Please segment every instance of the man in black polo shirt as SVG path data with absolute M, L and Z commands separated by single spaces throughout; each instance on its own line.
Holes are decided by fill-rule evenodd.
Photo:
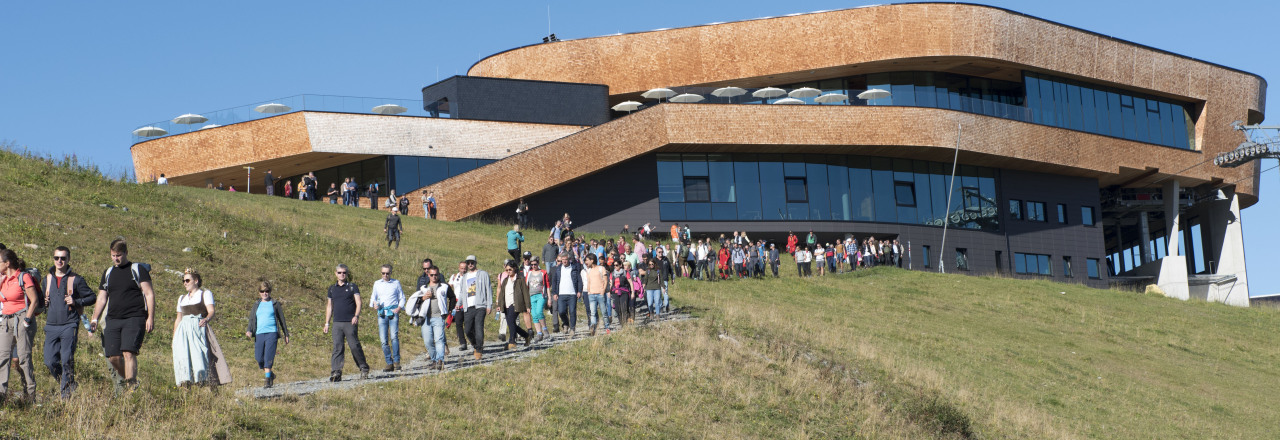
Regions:
M 154 299 L 150 276 L 146 267 L 129 262 L 127 244 L 123 239 L 115 239 L 110 246 L 110 255 L 114 265 L 104 271 L 95 303 L 90 330 L 94 332 L 104 309 L 107 309 L 103 340 L 104 353 L 114 370 L 117 389 L 123 384 L 135 389 L 137 385 L 137 356 L 146 334 L 152 331 L 154 315 Z
M 369 369 L 358 337 L 357 328 L 358 319 L 361 309 L 361 300 L 358 286 L 349 282 L 349 268 L 343 264 L 338 264 L 335 273 L 337 282 L 329 287 L 325 315 L 324 333 L 329 333 L 331 318 L 334 326 L 330 381 L 335 382 L 340 381 L 345 359 L 344 338 L 347 345 L 351 348 L 353 359 L 360 369 L 361 379 L 368 379 Z

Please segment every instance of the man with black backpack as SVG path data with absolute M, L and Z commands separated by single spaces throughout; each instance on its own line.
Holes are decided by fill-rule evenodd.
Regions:
M 45 297 L 49 303 L 45 327 L 44 362 L 53 377 L 59 381 L 61 397 L 66 400 L 77 387 L 74 375 L 74 357 L 78 336 L 78 332 L 84 306 L 95 304 L 96 295 L 85 280 L 70 268 L 70 250 L 64 246 L 58 246 L 53 253 L 54 264 L 44 281 Z
M 122 239 L 115 239 L 110 246 L 110 254 L 113 265 L 104 271 L 97 296 L 90 326 L 90 332 L 96 331 L 99 319 L 105 314 L 105 323 L 102 330 L 104 354 L 112 367 L 116 390 L 121 390 L 125 387 L 137 389 L 137 357 L 146 335 L 153 330 L 155 305 L 150 275 L 150 266 L 143 263 L 133 263 L 129 261 L 127 243 Z

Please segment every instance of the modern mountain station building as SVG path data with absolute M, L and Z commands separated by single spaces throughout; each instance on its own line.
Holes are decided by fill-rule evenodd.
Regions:
M 139 181 L 166 174 L 170 184 L 202 186 L 224 183 L 263 193 L 261 174 L 270 168 L 281 182 L 315 171 L 322 189 L 349 176 L 409 196 L 414 213 L 421 215 L 420 192 L 433 191 L 443 220 L 514 218 L 517 200 L 527 200 L 533 224 L 546 227 L 568 212 L 580 231 L 615 233 L 625 224 L 688 225 L 696 236 L 739 230 L 770 239 L 814 231 L 823 242 L 846 236 L 898 239 L 909 246 L 909 268 L 1039 278 L 1105 287 L 1111 284 L 1156 284 L 1169 296 L 1247 305 L 1249 299 L 1239 210 L 1259 201 L 1257 161 L 1229 169 L 1213 164 L 1214 155 L 1233 150 L 1245 138 L 1235 126 L 1263 120 L 1266 81 L 1254 74 L 999 8 L 955 3 L 911 3 L 838 10 L 535 44 L 490 55 L 467 72 L 422 88 L 422 102 L 324 96 L 298 96 L 155 124 L 136 130 L 132 152 Z

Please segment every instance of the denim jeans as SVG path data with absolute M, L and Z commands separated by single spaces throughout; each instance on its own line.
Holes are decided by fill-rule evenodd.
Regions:
M 432 361 L 443 361 L 446 342 L 444 327 L 444 319 L 439 316 L 433 316 L 428 319 L 428 321 L 421 326 L 421 333 L 424 344 Z
M 564 294 L 557 297 L 557 312 L 562 326 L 568 327 L 571 330 L 576 330 L 576 323 L 577 319 L 576 312 L 576 295 L 572 294 Z
M 662 291 L 659 289 L 645 290 L 645 297 L 648 307 L 648 313 L 652 314 L 657 313 L 661 304 L 661 299 Z
M 597 313 L 602 317 L 606 317 L 606 311 L 607 303 L 604 295 L 598 294 L 588 294 L 588 302 L 589 324 L 593 330 L 596 328 L 598 322 Z
M 385 360 L 387 364 L 400 363 L 400 347 L 398 337 L 398 314 L 393 316 L 388 317 L 378 316 L 379 335 Z
M 612 325 L 613 315 L 614 317 L 614 312 L 613 295 L 607 293 L 601 296 L 604 298 L 604 314 L 606 326 Z
M 670 305 L 669 300 L 669 287 L 665 281 L 661 292 L 662 298 L 660 304 L 659 302 L 659 307 L 663 309 L 669 308 Z

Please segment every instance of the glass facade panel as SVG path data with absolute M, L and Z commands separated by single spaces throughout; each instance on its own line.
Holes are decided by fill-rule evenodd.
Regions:
M 887 158 L 871 158 L 872 174 L 872 187 L 875 200 L 875 221 L 893 223 L 897 221 L 897 215 L 896 202 L 892 188 L 894 184 L 893 173 L 891 169 L 891 160 Z
M 1093 226 L 1095 223 L 1094 212 L 1093 207 L 1087 206 L 1082 206 L 1082 211 L 1081 224 L 1088 226 Z
M 392 183 L 392 188 L 397 190 L 399 194 L 422 187 L 419 184 L 418 157 L 410 156 L 392 156 L 390 161 L 391 165 L 393 182 Z
M 809 218 L 813 220 L 826 220 L 831 218 L 831 214 L 827 174 L 827 165 L 824 163 L 807 163 L 807 181 Z
M 659 203 L 661 221 L 682 221 L 686 220 L 684 213 L 685 211 L 685 203 Z
M 685 176 L 709 176 L 708 169 L 706 162 L 706 154 L 684 154 L 683 157 L 683 171 Z
M 736 202 L 735 194 L 733 162 L 728 154 L 709 154 L 707 164 L 709 169 L 711 198 L 711 202 L 725 202 L 729 203 Z
M 786 196 L 784 182 L 783 164 L 779 162 L 769 162 L 763 161 L 759 163 L 762 211 L 765 220 L 786 220 Z
M 1090 258 L 1085 261 L 1087 261 L 1087 267 L 1088 277 L 1094 279 L 1100 279 L 1099 259 Z
M 1075 130 L 1083 130 L 1082 109 L 1082 99 L 1079 86 L 1075 85 L 1067 85 L 1067 128 Z
M 1133 103 L 1134 107 L 1133 112 L 1135 120 L 1135 139 L 1142 142 L 1152 142 L 1148 128 L 1147 115 L 1147 100 L 1140 98 L 1134 98 Z
M 1040 79 L 1034 76 L 1027 75 L 1024 78 L 1026 90 L 1026 95 L 1030 98 L 1034 98 L 1029 100 L 1030 101 L 1040 103 Z M 1032 111 L 1032 121 L 1037 124 L 1044 124 L 1044 112 L 1040 111 Z
M 419 175 L 420 185 L 427 186 L 439 182 L 451 176 L 449 172 L 447 158 L 433 157 L 419 157 Z
M 844 221 L 852 220 L 852 204 L 850 195 L 849 174 L 849 169 L 846 165 L 840 164 L 827 165 L 827 174 L 830 192 L 830 202 L 831 220 Z
M 1159 110 L 1160 130 L 1163 144 L 1168 145 L 1172 144 L 1176 146 L 1177 143 L 1174 137 L 1173 125 L 1175 120 L 1174 115 L 1173 106 L 1166 102 L 1159 102 Z
M 1178 148 L 1189 149 L 1190 142 L 1181 140 L 1175 122 L 1177 115 L 1186 113 L 1186 105 L 1161 98 L 1024 71 L 1024 82 L 1026 86 L 1027 106 L 1031 111 L 1030 119 L 1036 123 L 1078 130 Z M 1194 126 L 1189 117 L 1184 117 L 1183 130 Z
M 1123 121 L 1120 95 L 1113 92 L 1107 92 L 1107 104 L 1109 108 L 1109 134 L 1114 137 L 1120 138 L 1124 137 Z
M 850 177 L 851 197 L 853 209 L 853 221 L 873 221 L 875 217 L 875 203 L 872 188 L 872 176 L 868 158 L 855 157 L 850 162 Z
M 1096 133 L 1103 134 L 1110 134 L 1109 121 L 1109 116 L 1107 94 L 1104 90 L 1093 90 L 1095 108 L 1094 110 L 1097 121 L 1097 128 Z
M 472 159 L 448 158 L 449 173 L 452 175 L 457 175 L 469 171 L 478 167 L 477 159 Z
M 723 161 L 712 157 L 706 176 L 688 175 L 689 155 L 673 156 L 662 155 L 657 162 L 661 176 L 659 185 L 667 189 L 668 197 L 659 201 L 662 219 L 734 221 L 739 220 L 772 221 L 787 220 L 867 221 L 942 226 L 948 220 L 952 227 L 995 231 L 998 227 L 996 205 L 996 169 L 964 165 L 958 169 L 954 193 L 949 193 L 949 164 L 916 160 L 857 156 L 800 154 L 740 154 L 732 156 L 733 161 Z M 731 172 L 734 202 L 716 202 L 717 163 L 726 164 Z M 952 209 L 946 209 L 947 194 L 952 194 Z M 791 164 L 790 174 L 803 176 L 788 176 L 787 164 Z
M 1080 93 L 1080 105 L 1083 119 L 1082 126 L 1082 130 L 1087 132 L 1098 133 L 1096 117 L 1096 108 L 1094 102 L 1095 91 L 1087 88 L 1081 88 Z
M 683 178 L 682 163 L 678 154 L 659 154 L 657 160 L 657 171 L 659 202 L 684 202 Z
M 735 176 L 735 185 L 737 192 L 738 207 L 737 211 L 739 220 L 763 220 L 764 216 L 762 211 L 759 169 L 758 163 L 754 161 L 754 155 L 736 155 L 734 164 Z

